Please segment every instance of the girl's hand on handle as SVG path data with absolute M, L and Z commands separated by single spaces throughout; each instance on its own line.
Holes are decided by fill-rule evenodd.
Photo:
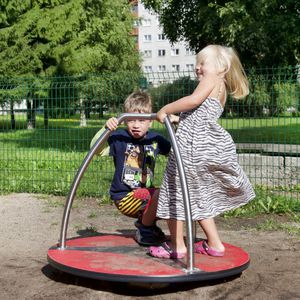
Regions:
M 164 119 L 168 116 L 167 115 L 162 109 L 158 111 L 156 115 L 157 122 L 158 120 L 160 123 L 164 123 Z
M 172 114 L 170 115 L 169 116 L 170 122 L 173 123 L 179 123 L 179 116 Z
M 113 117 L 109 119 L 108 119 L 105 126 L 111 131 L 112 131 L 116 130 L 119 124 L 118 125 L 118 121 L 117 118 Z

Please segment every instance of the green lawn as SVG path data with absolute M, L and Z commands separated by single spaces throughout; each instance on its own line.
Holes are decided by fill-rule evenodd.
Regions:
M 219 124 L 223 126 L 232 136 L 234 141 L 237 143 L 264 143 L 287 144 L 300 144 L 300 118 L 283 117 L 281 118 L 275 118 L 245 119 L 241 118 L 237 119 L 220 119 Z M 164 131 L 164 126 L 155 122 L 154 127 L 160 131 Z
M 101 120 L 88 120 L 88 126 L 83 128 L 79 126 L 79 118 L 69 119 L 50 120 L 48 128 L 43 128 L 43 119 L 37 116 L 37 129 L 27 131 L 24 116 L 17 116 L 16 125 L 17 130 L 10 130 L 10 123 L 7 116 L 0 116 L 0 161 L 1 167 L 0 176 L 1 192 L 30 192 L 66 195 L 77 171 L 88 151 L 90 141 L 99 128 L 105 123 L 105 119 Z M 266 118 L 264 119 L 223 119 L 219 122 L 229 131 L 237 143 L 271 143 L 300 144 L 300 118 Z M 78 191 L 78 195 L 92 195 L 106 197 L 113 171 L 113 166 L 111 158 L 101 158 L 97 157 L 92 162 L 81 183 Z M 160 184 L 166 160 L 163 156 L 157 165 L 156 185 Z M 167 135 L 164 126 L 154 121 L 152 128 Z
M 89 145 L 92 138 L 99 128 L 105 123 L 105 119 L 100 121 L 96 120 L 89 121 L 89 126 L 83 128 L 79 126 L 79 119 L 63 120 L 50 120 L 48 128 L 43 128 L 43 119 L 37 118 L 37 128 L 34 130 L 23 129 L 27 126 L 24 120 L 17 120 L 17 130 L 8 130 L 9 126 L 9 122 L 0 116 L 1 131 L 0 129 L 0 162 L 1 166 L 0 177 L 1 186 L 0 191 L 5 192 L 23 192 L 46 193 L 62 195 L 66 195 L 68 192 L 75 175 L 89 149 Z M 113 172 L 113 163 L 111 157 L 95 157 L 91 163 L 81 182 L 77 195 L 103 196 L 103 200 L 108 197 L 108 191 Z M 156 184 L 161 181 L 161 177 L 166 159 L 161 156 L 157 171 Z
M 46 147 L 61 147 L 79 151 L 86 150 L 86 145 L 85 140 L 90 139 L 99 128 L 104 125 L 107 118 L 99 120 L 88 120 L 88 126 L 84 128 L 80 128 L 78 117 L 71 119 L 50 119 L 48 129 L 44 129 L 43 119 L 38 116 L 36 130 L 26 130 L 26 122 L 23 116 L 17 116 L 16 123 L 16 130 L 10 130 L 10 123 L 7 116 L 0 116 L 0 138 L 9 139 L 22 141 L 31 140 L 31 146 Z M 245 119 L 241 118 L 237 119 L 220 119 L 219 123 L 231 134 L 236 143 L 265 143 L 288 144 L 300 144 L 300 118 L 290 117 L 275 118 Z M 165 132 L 165 127 L 161 124 L 155 121 L 152 128 L 161 132 Z M 39 141 L 39 145 L 36 145 L 36 141 Z
M 225 129 L 229 131 L 233 138 L 236 143 L 264 143 L 287 144 L 300 144 L 300 118 L 295 118 L 284 117 L 280 118 L 272 118 L 250 119 L 221 119 L 220 123 Z

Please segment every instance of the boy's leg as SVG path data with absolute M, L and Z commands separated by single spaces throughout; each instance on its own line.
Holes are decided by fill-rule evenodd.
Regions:
M 156 210 L 158 195 L 159 190 L 155 189 L 140 188 L 129 193 L 122 199 L 116 203 L 117 207 L 121 213 L 127 216 L 139 219 L 134 223 L 137 228 L 136 236 L 136 240 L 140 245 L 147 246 L 160 244 L 161 242 L 165 240 L 165 236 L 161 229 L 155 225 L 156 215 Z M 155 199 L 153 203 L 152 201 L 153 195 L 155 195 Z M 144 213 L 145 215 L 146 224 L 144 224 Z
M 142 216 L 142 224 L 146 226 L 150 226 L 155 225 L 156 217 L 157 205 L 159 193 L 159 189 L 155 189 L 144 210 Z
M 141 214 L 138 219 L 135 223 L 137 230 L 136 239 L 139 244 L 144 246 L 155 245 L 159 244 L 165 240 L 165 236 L 163 232 L 156 224 L 156 214 L 158 197 L 159 193 L 159 189 L 152 188 L 146 189 L 148 188 L 137 189 L 134 193 L 135 197 L 143 199 L 144 203 L 141 209 Z
M 156 216 L 158 196 L 159 194 L 159 189 L 153 188 L 140 188 L 142 189 L 137 189 L 135 192 L 135 196 L 143 199 L 144 203 L 144 204 L 141 208 L 141 214 L 135 224 L 136 227 L 139 228 L 142 226 L 146 229 L 152 231 L 155 237 L 161 240 L 165 240 L 165 235 L 161 229 L 156 225 L 156 220 L 157 220 Z

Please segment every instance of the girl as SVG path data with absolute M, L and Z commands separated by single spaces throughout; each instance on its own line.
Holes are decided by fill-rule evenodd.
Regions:
M 202 228 L 207 238 L 195 244 L 195 252 L 213 256 L 224 256 L 225 249 L 220 238 L 213 218 L 226 211 L 244 205 L 256 196 L 248 179 L 237 162 L 236 149 L 231 136 L 217 122 L 223 111 L 226 101 L 227 93 L 237 99 L 245 97 L 249 92 L 247 78 L 236 52 L 232 48 L 216 45 L 208 45 L 197 54 L 196 74 L 200 82 L 192 94 L 164 106 L 157 114 L 157 120 L 163 123 L 167 115 L 181 112 L 179 126 L 176 133 L 178 145 L 184 165 L 189 191 L 192 215 L 193 221 L 197 220 Z M 150 255 L 160 258 L 183 258 L 186 253 L 186 247 L 183 236 L 183 223 L 185 219 L 184 207 L 177 167 L 173 152 L 171 152 L 161 188 L 159 197 L 157 217 L 167 220 L 171 238 L 169 243 L 165 243 L 158 247 L 149 247 Z

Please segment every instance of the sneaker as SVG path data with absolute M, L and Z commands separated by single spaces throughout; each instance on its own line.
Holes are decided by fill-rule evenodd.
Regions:
M 165 241 L 165 236 L 161 229 L 157 226 L 156 225 L 150 226 L 145 226 L 140 223 L 141 222 L 135 221 L 135 225 L 137 228 L 135 239 L 137 243 L 143 246 L 159 245 L 163 242 Z
M 135 227 L 139 229 L 139 228 L 143 227 L 152 231 L 154 235 L 155 236 L 160 239 L 165 240 L 165 235 L 161 228 L 159 227 L 155 224 L 151 226 L 144 226 L 141 221 L 142 220 L 137 220 L 137 222 L 136 220 L 134 224 L 135 226 Z

